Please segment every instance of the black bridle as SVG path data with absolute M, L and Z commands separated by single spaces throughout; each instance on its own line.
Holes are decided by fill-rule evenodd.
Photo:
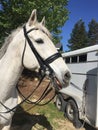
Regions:
M 50 81 L 49 83 L 41 96 L 37 101 L 33 102 L 29 100 L 29 99 L 37 89 L 40 85 L 44 78 L 45 78 L 46 72 L 47 70 L 49 73 L 48 77 L 49 75 L 51 79 L 54 83 L 56 88 L 57 86 L 56 81 L 54 79 L 54 73 L 52 69 L 49 64 L 56 60 L 57 58 L 62 57 L 60 53 L 58 52 L 52 55 L 46 59 L 44 60 L 39 54 L 37 50 L 34 46 L 28 35 L 31 31 L 38 30 L 37 28 L 33 28 L 28 31 L 26 30 L 26 26 L 23 27 L 23 28 L 25 39 L 26 39 L 24 48 L 22 58 L 22 63 L 25 68 L 23 61 L 24 60 L 24 56 L 26 47 L 26 40 L 29 45 L 32 51 L 36 57 L 40 66 L 40 68 L 41 72 L 45 72 L 44 73 L 41 79 L 36 87 L 31 93 L 29 96 L 25 97 L 20 91 L 18 87 L 19 86 L 16 86 L 18 91 L 22 97 L 23 99 L 23 101 L 22 102 L 11 109 L 10 108 L 6 106 L 1 102 L 0 103 L 3 107 L 7 109 L 7 111 L 1 112 L 0 113 L 4 113 L 15 112 L 15 109 L 25 102 L 35 105 L 39 105 L 40 106 L 45 105 L 51 101 L 55 96 L 55 95 L 52 96 L 50 100 L 43 104 L 39 104 L 48 94 L 52 89 L 51 87 L 49 90 Z M 45 32 L 43 31 L 42 31 L 43 33 Z
M 40 69 L 44 71 L 45 71 L 47 67 L 49 71 L 52 75 L 53 71 L 49 64 L 56 60 L 57 58 L 62 57 L 60 53 L 58 52 L 52 55 L 46 59 L 44 60 L 39 54 L 37 50 L 34 46 L 28 35 L 29 33 L 35 30 L 39 30 L 37 28 L 33 28 L 28 31 L 26 30 L 26 26 L 23 27 L 24 33 L 25 38 L 31 49 L 37 59 L 40 66 Z M 22 59 L 22 64 L 23 62 L 23 57 Z M 42 31 L 43 33 L 45 32 L 43 31 Z M 23 56 L 24 58 L 24 53 Z M 24 50 L 25 52 L 25 49 Z

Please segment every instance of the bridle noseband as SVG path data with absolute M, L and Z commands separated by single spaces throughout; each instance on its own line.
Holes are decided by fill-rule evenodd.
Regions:
M 40 66 L 41 70 L 44 70 L 45 72 L 46 68 L 48 68 L 50 73 L 53 73 L 53 71 L 49 64 L 56 60 L 57 58 L 62 57 L 60 53 L 58 52 L 52 55 L 46 59 L 44 60 L 39 54 L 37 50 L 34 46 L 28 35 L 28 33 L 32 32 L 30 31 L 38 30 L 38 28 L 33 28 L 28 31 L 26 30 L 26 26 L 23 27 L 23 28 L 25 39 L 26 37 L 26 40 L 30 47 L 32 51 L 36 57 Z M 22 59 L 22 64 L 23 62 L 23 57 Z M 43 31 L 42 31 L 43 33 L 45 32 Z M 24 58 L 24 55 L 23 56 Z

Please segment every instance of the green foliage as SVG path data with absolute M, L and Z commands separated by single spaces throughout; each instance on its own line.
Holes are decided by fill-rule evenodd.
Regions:
M 89 26 L 88 36 L 89 40 L 89 45 L 91 45 L 98 44 L 98 22 L 97 22 L 93 19 L 92 19 L 88 26 Z
M 87 45 L 88 41 L 87 31 L 86 33 L 84 22 L 83 22 L 81 18 L 75 25 L 72 31 L 71 36 L 71 37 L 68 42 L 69 42 L 68 46 L 70 50 L 74 50 L 82 48 L 87 46 L 88 44 Z
M 68 42 L 69 42 L 68 46 L 70 50 L 74 50 L 79 49 L 84 47 L 93 45 L 98 44 L 98 22 L 95 21 L 97 20 L 92 19 L 90 23 L 89 21 L 88 27 L 89 27 L 88 33 L 86 30 L 84 24 L 84 22 L 80 19 L 74 26 L 73 31 L 72 29 L 71 37 Z
M 67 11 L 66 6 L 68 2 L 68 0 L 32 0 L 0 0 L 0 4 L 2 8 L 0 10 L 0 43 L 3 42 L 4 37 L 8 35 L 11 31 L 19 26 L 20 26 L 27 21 L 33 9 L 37 9 L 38 17 L 38 19 L 40 22 L 44 15 L 46 18 L 46 25 L 50 31 L 53 35 L 55 40 L 54 40 L 55 42 L 60 41 L 60 37 L 59 35 L 61 32 L 60 28 L 62 27 L 68 18 L 68 9 Z

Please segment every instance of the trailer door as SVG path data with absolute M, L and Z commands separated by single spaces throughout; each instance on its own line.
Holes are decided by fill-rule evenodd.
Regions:
M 87 78 L 85 86 L 85 110 L 86 116 L 89 121 L 91 125 L 96 126 L 97 112 L 98 114 L 97 110 L 98 108 L 97 104 L 98 105 L 97 101 L 98 102 L 97 98 L 98 94 L 97 90 L 98 91 L 97 81 L 98 79 L 97 80 L 98 75 L 97 77 L 98 67 L 98 59 L 97 52 L 90 52 L 88 55 L 88 61 L 87 65 L 88 69 L 87 74 Z

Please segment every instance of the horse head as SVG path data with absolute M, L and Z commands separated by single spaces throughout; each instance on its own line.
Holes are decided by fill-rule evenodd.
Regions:
M 55 74 L 55 76 L 60 84 L 64 87 L 68 86 L 70 79 L 70 72 L 67 66 L 59 52 L 57 50 L 52 41 L 52 37 L 48 30 L 45 26 L 45 18 L 43 18 L 41 22 L 38 22 L 37 19 L 36 10 L 33 10 L 31 15 L 28 21 L 24 27 L 23 30 L 24 30 L 25 42 L 24 50 L 22 55 L 23 63 L 23 64 L 26 68 L 31 69 L 37 68 L 38 69 L 45 66 Z

